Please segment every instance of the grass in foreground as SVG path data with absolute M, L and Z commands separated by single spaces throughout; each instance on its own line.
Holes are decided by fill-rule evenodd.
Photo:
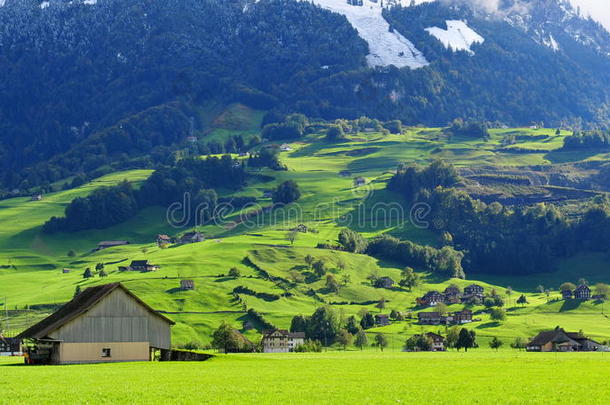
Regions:
M 317 354 L 239 355 L 223 355 L 203 363 L 129 363 L 119 364 L 33 367 L 7 365 L 7 360 L 0 360 L 0 403 L 132 403 L 220 403 L 365 404 L 416 403 L 437 404 L 527 404 L 572 403 L 575 398 L 586 398 L 586 404 L 605 404 L 610 390 L 605 382 L 610 376 L 610 355 L 602 353 L 530 353 L 511 351 L 492 352 L 481 349 L 465 353 L 330 352 Z

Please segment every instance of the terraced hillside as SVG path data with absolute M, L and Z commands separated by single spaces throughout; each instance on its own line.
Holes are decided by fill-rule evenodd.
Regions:
M 387 190 L 386 183 L 401 162 L 426 164 L 440 158 L 457 166 L 463 179 L 459 187 L 475 195 L 521 203 L 552 201 L 568 208 L 607 192 L 596 180 L 603 163 L 610 160 L 610 153 L 567 152 L 559 150 L 567 133 L 548 129 L 492 129 L 489 141 L 448 136 L 441 129 L 411 127 L 398 134 L 375 132 L 350 133 L 345 141 L 329 142 L 322 131 L 310 134 L 296 142 L 284 145 L 280 157 L 288 170 L 251 169 L 247 187 L 235 192 L 224 190 L 222 196 L 254 196 L 258 205 L 228 213 L 213 223 L 199 227 L 207 239 L 199 243 L 158 247 L 155 240 L 157 233 L 178 236 L 190 230 L 168 222 L 166 210 L 160 207 L 146 208 L 126 222 L 106 229 L 47 235 L 41 232 L 41 225 L 52 216 L 59 216 L 74 197 L 87 195 L 94 189 L 128 180 L 138 185 L 152 173 L 146 170 L 116 172 L 70 190 L 44 195 L 41 202 L 19 197 L 0 202 L 0 298 L 9 314 L 9 328 L 16 332 L 71 298 L 77 287 L 120 281 L 158 310 L 175 320 L 174 344 L 209 344 L 211 332 L 223 320 L 229 321 L 255 341 L 264 326 L 246 310 L 254 309 L 275 326 L 287 328 L 294 314 L 311 314 L 318 306 L 331 305 L 344 318 L 365 309 L 375 313 L 419 311 L 414 300 L 430 289 L 441 290 L 453 282 L 463 287 L 474 282 L 469 274 L 467 280 L 445 279 L 416 267 L 424 282 L 411 291 L 401 288 L 375 288 L 368 279 L 371 274 L 399 279 L 402 265 L 359 254 L 320 248 L 319 244 L 334 244 L 340 230 L 348 226 L 368 238 L 386 233 L 422 244 L 438 246 L 438 236 L 428 228 L 434 225 L 434 218 L 419 217 L 406 207 L 400 196 Z M 505 298 L 508 316 L 505 322 L 491 321 L 483 306 L 474 308 L 476 318 L 482 319 L 471 326 L 483 340 L 495 335 L 507 338 L 532 336 L 537 330 L 558 326 L 583 331 L 604 340 L 610 337 L 610 321 L 603 312 L 603 302 L 569 303 L 559 300 L 558 285 L 584 277 L 591 283 L 608 281 L 608 257 L 592 253 L 560 261 L 559 270 L 525 277 L 477 276 L 479 284 Z M 296 180 L 303 195 L 297 204 L 271 210 L 268 192 L 285 180 Z M 342 285 L 333 293 L 307 263 L 306 256 L 321 260 Z M 405 335 L 438 328 L 417 326 L 413 318 L 370 330 Z M 119 272 L 118 267 L 143 258 L 161 266 L 155 273 Z M 222 140 L 245 129 L 225 128 L 219 120 L 218 128 L 211 134 L 198 134 Z M 97 243 L 104 240 L 128 240 L 129 245 L 95 251 Z M 105 277 L 82 278 L 85 268 L 95 269 L 97 263 L 104 263 Z M 181 279 L 194 279 L 195 289 L 187 292 L 179 288 Z M 516 299 L 524 293 L 529 304 L 517 306 Z M 540 284 L 551 291 L 549 296 L 536 290 Z M 239 277 L 228 276 L 231 268 L 239 269 Z M 516 141 L 507 147 L 505 140 L 511 134 Z M 291 233 L 295 240 L 286 236 L 298 226 L 302 232 Z M 463 308 L 461 303 L 449 307 L 449 311 Z M 383 298 L 386 308 L 376 308 Z M 247 322 L 255 328 L 244 330 Z M 261 119 L 255 113 L 249 119 Z

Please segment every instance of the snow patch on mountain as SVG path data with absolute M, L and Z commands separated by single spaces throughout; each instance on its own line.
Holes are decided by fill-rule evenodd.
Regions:
M 368 43 L 370 52 L 367 56 L 367 64 L 372 67 L 393 65 L 400 68 L 405 67 L 415 69 L 427 66 L 428 62 L 423 54 L 416 48 L 414 44 L 394 29 L 391 30 L 389 24 L 382 15 L 383 8 L 380 2 L 375 2 L 368 0 L 362 0 L 362 6 L 347 4 L 347 0 L 311 0 L 316 4 L 325 9 L 344 15 L 353 27 L 357 30 L 359 35 Z M 407 0 L 400 0 L 393 3 L 406 5 Z
M 486 40 L 466 24 L 466 22 L 459 20 L 446 20 L 447 30 L 437 27 L 430 27 L 425 29 L 428 33 L 438 39 L 445 47 L 454 51 L 465 51 L 474 56 L 474 52 L 471 50 L 471 46 L 476 43 L 482 43 Z
M 0 7 L 3 7 L 5 4 L 6 0 L 0 0 Z
M 556 52 L 560 50 L 560 47 L 558 43 L 553 36 L 554 35 L 549 35 L 549 37 L 544 39 L 543 40 L 544 45 L 545 45 L 550 48 Z
M 50 2 L 48 1 L 43 1 L 40 5 L 40 7 L 41 9 L 45 9 L 49 7 L 50 6 Z

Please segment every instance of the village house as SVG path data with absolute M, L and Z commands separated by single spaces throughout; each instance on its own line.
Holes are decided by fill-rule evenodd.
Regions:
M 465 309 L 461 311 L 457 311 L 450 314 L 452 318 L 452 323 L 457 324 L 462 324 L 469 323 L 473 321 L 472 315 L 472 311 L 467 309 Z
M 445 351 L 445 338 L 442 336 L 438 334 L 432 332 L 428 332 L 424 335 L 432 341 L 431 351 Z
M 591 290 L 587 285 L 583 284 L 581 284 L 574 290 L 573 295 L 574 299 L 581 300 L 587 300 L 591 299 Z
M 42 198 L 42 194 L 36 194 L 31 197 L 31 201 L 42 201 L 43 197 Z
M 418 323 L 424 325 L 439 325 L 441 322 L 442 315 L 438 312 L 419 312 L 418 315 Z
M 604 346 L 586 337 L 580 333 L 568 332 L 558 326 L 553 330 L 545 331 L 541 332 L 528 343 L 526 347 L 526 351 L 543 352 L 562 352 L 585 351 L 596 351 L 605 349 Z
M 180 244 L 184 244 L 197 243 L 204 241 L 205 239 L 204 235 L 202 233 L 195 231 L 191 232 L 189 232 L 185 233 L 181 238 L 180 236 Z
M 163 234 L 158 234 L 156 237 L 156 242 L 158 246 L 162 246 L 171 243 L 171 239 L 172 240 L 170 236 Z
M 183 290 L 193 290 L 195 289 L 195 285 L 194 280 L 181 280 L 180 283 L 180 289 Z
M 121 271 L 133 271 L 148 272 L 160 270 L 160 266 L 152 264 L 147 260 L 133 260 L 129 266 L 120 266 L 119 269 Z
M 156 350 L 169 350 L 171 346 L 171 327 L 175 323 L 154 310 L 120 283 L 114 283 L 87 288 L 53 314 L 21 333 L 17 338 L 23 341 L 27 364 L 62 364 L 140 361 L 149 361 Z
M 380 288 L 384 288 L 388 289 L 393 287 L 394 283 L 394 280 L 389 277 L 386 276 L 378 278 L 375 282 L 375 287 Z
M 377 314 L 374 316 L 375 322 L 375 324 L 379 326 L 385 326 L 390 325 L 390 320 L 388 315 L 382 314 Z
M 354 180 L 354 186 L 356 187 L 360 187 L 366 185 L 366 179 L 363 177 L 356 177 Z
M 280 150 L 284 152 L 292 151 L 292 147 L 288 144 L 283 144 L 280 146 Z
M 62 270 L 62 274 L 69 274 L 71 271 L 71 269 L 67 268 L 63 268 Z
M 292 352 L 299 346 L 304 344 L 305 340 L 305 334 L 302 332 L 290 332 L 286 330 L 278 330 L 266 331 L 263 333 L 262 344 L 264 353 L 283 353 Z
M 451 285 L 444 290 L 443 294 L 445 299 L 445 303 L 450 304 L 456 304 L 460 302 L 461 300 L 462 295 L 462 291 L 456 286 L 455 285 Z
M 114 247 L 127 245 L 131 243 L 128 241 L 102 241 L 97 244 L 97 248 L 96 249 L 97 251 L 105 249 Z
M 439 303 L 445 303 L 445 296 L 437 291 L 429 291 L 422 297 L 416 298 L 416 302 L 418 305 L 423 307 L 428 306 L 434 306 Z
M 484 298 L 484 289 L 483 287 L 476 284 L 472 284 L 464 288 L 464 291 L 462 299 L 463 301 L 467 301 L 473 299 L 473 298 L 482 299 Z

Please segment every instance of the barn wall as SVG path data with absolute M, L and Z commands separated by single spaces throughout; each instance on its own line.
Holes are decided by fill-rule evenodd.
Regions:
M 59 364 L 80 363 L 103 362 L 132 361 L 149 361 L 149 342 L 124 342 L 120 343 L 112 342 L 106 342 L 104 343 L 61 343 L 59 353 Z M 111 357 L 102 357 L 102 349 L 111 348 Z
M 116 289 L 87 312 L 74 320 L 66 324 L 51 334 L 52 338 L 68 343 L 113 342 L 149 342 L 152 347 L 168 350 L 171 346 L 171 334 L 170 325 L 157 316 L 151 313 L 121 289 Z

